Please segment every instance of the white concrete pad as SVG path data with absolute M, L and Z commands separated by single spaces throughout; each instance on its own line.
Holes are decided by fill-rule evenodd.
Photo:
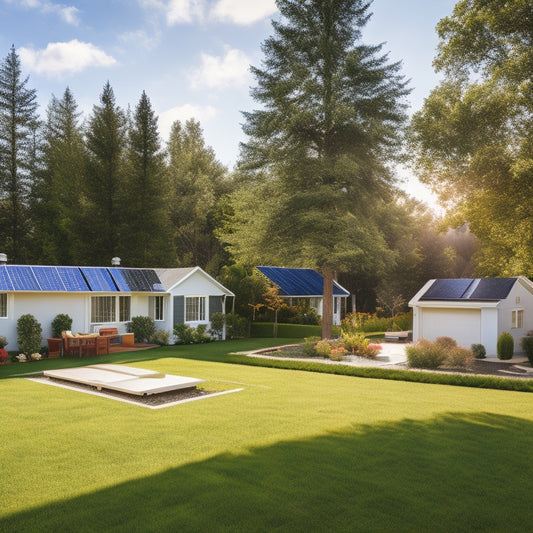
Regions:
M 204 380 L 188 377 L 163 374 L 149 370 L 119 365 L 101 365 L 44 371 L 43 376 L 93 386 L 99 390 L 104 389 L 117 391 L 137 395 L 148 395 L 194 387 L 204 382 Z

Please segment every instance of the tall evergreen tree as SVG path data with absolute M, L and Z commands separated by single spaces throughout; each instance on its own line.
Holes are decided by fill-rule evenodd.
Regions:
M 110 260 L 118 253 L 123 210 L 128 208 L 123 200 L 124 186 L 124 157 L 126 146 L 127 124 L 125 112 L 116 104 L 114 93 L 108 81 L 100 97 L 100 106 L 94 106 L 92 115 L 89 119 L 86 144 L 88 152 L 87 170 L 85 187 L 87 194 L 87 206 L 84 213 L 84 227 L 83 231 L 85 256 L 80 256 L 79 260 L 83 262 L 92 262 L 98 264 L 109 264 Z
M 37 254 L 41 261 L 50 264 L 71 264 L 77 260 L 76 251 L 78 247 L 80 225 L 79 220 L 83 197 L 82 189 L 85 167 L 85 152 L 83 135 L 80 123 L 81 114 L 78 110 L 76 101 L 68 86 L 60 100 L 53 95 L 47 110 L 47 119 L 44 137 L 44 167 L 40 178 L 34 185 L 34 199 L 35 203 L 34 214 L 36 220 L 35 243 Z
M 369 3 L 359 0 L 278 0 L 282 20 L 273 22 L 273 35 L 262 44 L 265 57 L 262 68 L 252 68 L 258 84 L 251 94 L 263 108 L 245 114 L 244 130 L 250 140 L 243 146 L 241 168 L 247 175 L 244 186 L 235 198 L 236 216 L 230 224 L 225 238 L 235 255 L 247 262 L 263 258 L 285 264 L 318 268 L 324 276 L 323 337 L 331 336 L 332 279 L 336 270 L 357 268 L 376 272 L 384 269 L 387 261 L 392 259 L 385 240 L 373 217 L 372 206 L 375 198 L 390 198 L 392 177 L 386 166 L 388 158 L 394 156 L 398 146 L 398 132 L 405 119 L 403 97 L 407 94 L 406 85 L 399 73 L 400 65 L 389 63 L 380 46 L 368 46 L 360 42 L 361 30 L 369 18 Z
M 168 145 L 169 159 L 169 178 L 172 191 L 171 210 L 171 218 L 175 235 L 178 264 L 185 266 L 197 265 L 208 270 L 213 274 L 217 274 L 225 259 L 225 253 L 214 234 L 220 220 L 221 200 L 229 190 L 230 183 L 226 178 L 226 168 L 218 161 L 211 147 L 206 147 L 200 123 L 191 119 L 183 125 L 178 121 L 173 124 Z
M 28 204 L 33 172 L 38 166 L 37 160 L 38 128 L 36 90 L 27 88 L 28 78 L 22 79 L 20 60 L 13 45 L 9 53 L 0 65 L 0 243 L 12 262 L 25 262 L 28 256 L 27 246 L 30 224 Z
M 173 238 L 170 230 L 169 215 L 169 198 L 164 157 L 161 147 L 158 130 L 157 120 L 149 99 L 144 91 L 135 110 L 129 132 L 129 144 L 127 154 L 126 175 L 124 179 L 127 210 L 131 216 L 124 217 L 120 240 L 119 252 L 124 264 L 139 266 L 162 266 L 171 265 L 174 258 Z

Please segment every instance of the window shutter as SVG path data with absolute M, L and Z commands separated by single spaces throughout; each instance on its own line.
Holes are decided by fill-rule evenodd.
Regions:
M 174 296 L 173 302 L 174 312 L 174 324 L 183 323 L 185 322 L 184 317 L 184 295 Z
M 211 318 L 212 314 L 218 312 L 222 312 L 223 308 L 222 304 L 223 302 L 223 296 L 209 296 L 209 318 Z

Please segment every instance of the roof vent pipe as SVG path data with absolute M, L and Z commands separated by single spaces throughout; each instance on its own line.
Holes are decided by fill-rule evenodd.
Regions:
M 114 266 L 120 266 L 121 260 L 119 257 L 113 257 L 111 261 L 111 265 Z
M 0 253 L 0 264 L 7 264 L 7 255 L 4 253 Z

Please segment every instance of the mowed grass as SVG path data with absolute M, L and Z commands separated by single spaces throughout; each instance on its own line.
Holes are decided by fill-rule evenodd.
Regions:
M 226 352 L 275 344 L 275 339 L 220 343 L 190 347 L 170 347 L 103 358 L 99 362 L 120 362 L 163 372 L 202 378 L 221 391 L 240 387 L 243 391 L 155 410 L 40 384 L 15 376 L 23 370 L 32 371 L 50 367 L 90 364 L 95 360 L 53 360 L 0 367 L 0 508 L 0 531 L 7 531 L 405 531 L 526 531 L 532 522 L 533 465 L 529 457 L 533 446 L 533 394 L 361 378 L 228 364 Z

